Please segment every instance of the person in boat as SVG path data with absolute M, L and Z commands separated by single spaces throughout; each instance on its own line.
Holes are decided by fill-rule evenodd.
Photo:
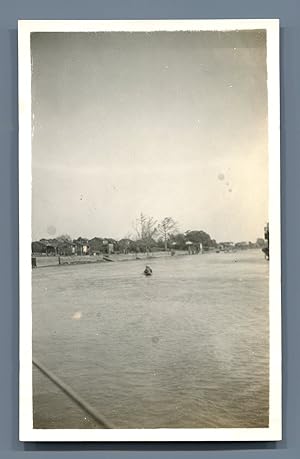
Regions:
M 144 275 L 146 276 L 150 276 L 152 275 L 152 271 L 151 267 L 147 265 L 144 271 Z

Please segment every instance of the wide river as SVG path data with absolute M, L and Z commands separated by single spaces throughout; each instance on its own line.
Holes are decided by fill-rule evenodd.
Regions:
M 33 356 L 69 386 L 117 428 L 266 427 L 268 422 L 268 264 L 260 251 L 250 250 L 241 252 L 158 258 L 147 261 L 153 269 L 153 277 L 143 277 L 145 260 L 38 268 L 33 271 Z M 34 367 L 33 374 L 34 408 L 34 427 L 39 428 L 98 428 L 97 424 Z

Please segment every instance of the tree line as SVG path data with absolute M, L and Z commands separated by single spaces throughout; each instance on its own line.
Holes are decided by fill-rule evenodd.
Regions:
M 135 228 L 137 238 L 136 243 L 143 247 L 146 251 L 151 250 L 152 247 L 158 246 L 160 249 L 169 250 L 173 247 L 182 250 L 186 249 L 187 243 L 199 244 L 201 243 L 204 248 L 214 247 L 218 246 L 215 240 L 211 238 L 209 234 L 201 230 L 189 230 L 183 233 L 180 232 L 178 222 L 171 217 L 165 217 L 159 222 L 152 217 L 146 216 L 145 214 L 141 213 L 139 217 L 136 221 Z
M 199 246 L 201 243 L 204 250 L 210 247 L 217 247 L 216 241 L 211 238 L 209 234 L 202 230 L 188 230 L 183 233 L 179 231 L 179 223 L 173 218 L 168 216 L 159 221 L 152 217 L 141 213 L 134 223 L 132 233 L 128 233 L 125 237 L 118 241 L 112 238 L 95 237 L 91 239 L 80 237 L 75 240 L 68 234 L 63 234 L 51 240 L 42 239 L 38 242 L 34 242 L 33 250 L 38 248 L 38 244 L 55 244 L 59 247 L 61 252 L 67 251 L 68 247 L 72 244 L 88 244 L 90 254 L 91 253 L 106 252 L 108 244 L 113 244 L 114 251 L 125 252 L 149 252 L 157 250 L 162 250 L 166 251 L 174 249 L 181 250 L 187 250 L 187 244 L 195 244 Z

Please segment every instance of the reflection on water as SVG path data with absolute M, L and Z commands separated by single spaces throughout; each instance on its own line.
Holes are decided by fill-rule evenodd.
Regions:
M 116 428 L 201 427 L 264 427 L 268 425 L 268 264 L 258 250 L 236 253 L 170 257 L 151 260 L 153 277 L 142 276 L 145 261 L 54 267 L 33 270 L 33 352 L 35 356 L 107 418 Z M 45 428 L 91 428 L 96 426 L 43 376 L 34 369 L 34 426 Z

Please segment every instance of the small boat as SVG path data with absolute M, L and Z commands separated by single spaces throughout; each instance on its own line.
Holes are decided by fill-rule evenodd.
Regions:
M 111 259 L 107 256 L 103 256 L 103 260 L 106 261 L 111 262 L 113 262 L 116 261 Z
M 146 266 L 145 270 L 144 271 L 144 275 L 147 276 L 151 276 L 152 274 L 152 270 L 150 266 Z

